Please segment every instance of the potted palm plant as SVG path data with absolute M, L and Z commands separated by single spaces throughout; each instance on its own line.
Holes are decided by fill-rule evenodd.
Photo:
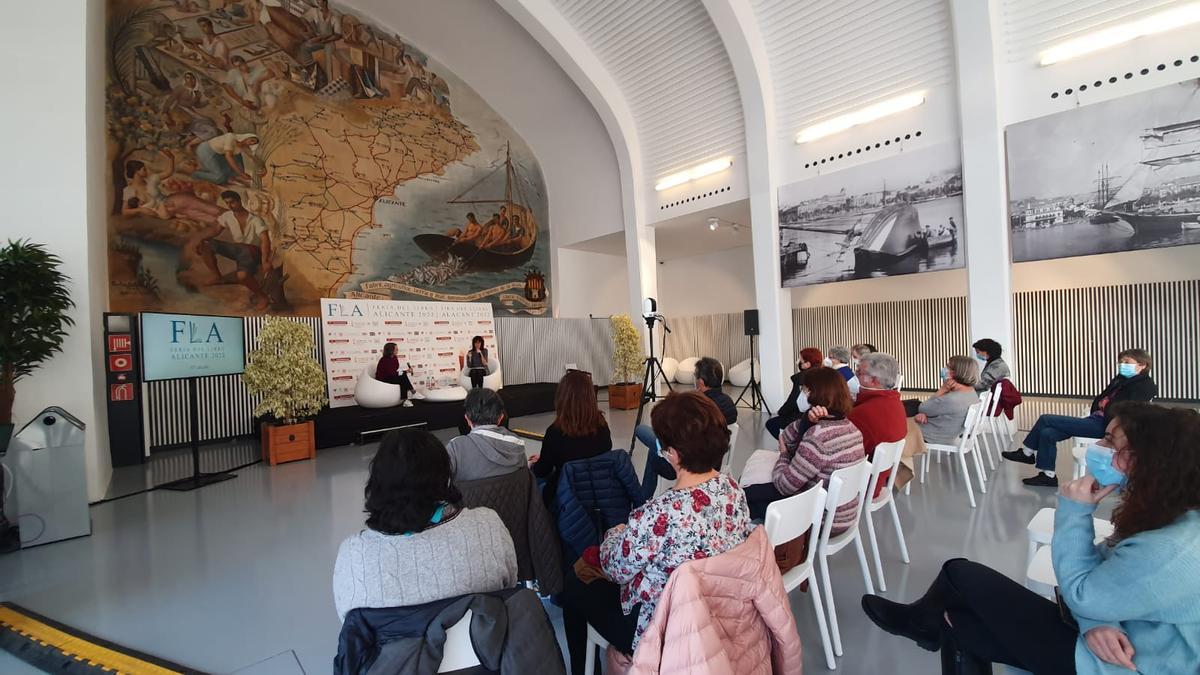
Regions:
M 67 288 L 68 277 L 61 273 L 61 260 L 42 246 L 25 240 L 9 241 L 0 250 L 0 451 L 6 450 L 13 430 L 13 409 L 17 382 L 29 375 L 40 365 L 61 349 L 68 330 L 74 323 L 68 312 L 74 305 Z
M 314 354 L 315 347 L 311 330 L 306 324 L 270 316 L 259 334 L 255 350 L 250 354 L 243 379 L 252 395 L 262 397 L 253 414 L 262 420 L 261 430 L 263 459 L 271 465 L 315 457 L 315 439 L 313 419 L 327 403 L 325 375 Z
M 640 336 L 629 316 L 624 314 L 610 316 L 614 349 L 613 358 L 613 383 L 608 387 L 610 407 L 618 409 L 634 409 L 639 406 L 642 395 L 642 384 L 635 380 L 641 375 L 645 360 Z

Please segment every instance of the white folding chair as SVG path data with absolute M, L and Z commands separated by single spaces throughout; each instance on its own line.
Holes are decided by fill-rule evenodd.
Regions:
M 602 659 L 604 652 L 610 644 L 588 623 L 587 630 L 587 642 L 585 652 L 586 656 L 585 671 L 585 675 L 595 675 L 595 659 L 599 650 Z
M 1102 439 L 1090 437 L 1072 437 L 1071 442 L 1073 462 L 1073 478 L 1081 478 L 1086 472 L 1086 451 L 1089 446 Z
M 1037 551 L 1027 566 L 1027 572 L 1025 584 L 1027 588 L 1048 599 L 1054 599 L 1054 588 L 1058 585 L 1053 567 L 1050 546 L 1044 546 Z
M 729 447 L 723 458 L 721 471 L 728 473 L 731 469 L 733 456 L 736 451 L 736 444 L 740 429 L 740 425 L 736 422 L 728 425 L 730 433 Z
M 838 506 L 855 503 L 855 509 L 862 510 L 873 465 L 865 458 L 857 464 L 834 471 L 830 477 L 823 524 L 817 554 L 825 593 L 825 597 L 834 652 L 835 656 L 842 656 L 843 652 L 838 625 L 828 561 L 829 557 L 841 550 L 852 542 L 855 546 L 867 594 L 874 594 L 874 587 L 871 579 L 860 532 L 861 514 L 856 512 L 853 522 L 847 530 L 835 536 L 831 534 Z
M 981 402 L 969 407 L 957 445 L 927 443 L 927 452 L 923 459 L 921 470 L 921 483 L 924 483 L 928 471 L 929 455 L 935 453 L 954 453 L 957 457 L 967 491 L 970 505 L 975 508 L 976 504 L 966 460 L 968 453 L 972 456 L 975 467 L 981 493 L 986 493 L 986 487 L 984 483 L 982 464 L 979 458 L 977 450 L 977 437 L 982 421 L 981 416 L 985 405 Z
M 894 388 L 898 391 L 901 391 L 903 386 L 904 380 L 904 374 L 898 374 L 896 384 Z
M 866 521 L 868 533 L 881 592 L 887 592 L 880 554 L 880 549 L 873 524 L 872 513 L 889 506 L 900 548 L 902 561 L 906 564 L 910 562 L 905 540 L 894 499 L 894 486 L 905 442 L 903 439 L 897 442 L 879 443 L 876 447 L 871 461 L 872 469 L 865 500 L 867 507 L 863 511 L 863 517 Z M 873 496 L 882 473 L 891 470 L 883 489 L 877 498 Z
M 804 535 L 808 530 L 807 551 L 804 561 L 783 575 L 784 590 L 789 592 L 806 581 L 810 582 L 810 593 L 817 619 L 828 669 L 836 669 L 825 612 L 817 585 L 814 567 L 814 559 L 820 534 L 822 519 L 828 492 L 819 484 L 801 493 L 769 504 L 766 511 L 765 528 L 770 543 L 775 547 Z
M 978 435 L 980 453 L 985 456 L 990 470 L 994 471 L 996 467 L 992 455 L 992 443 L 988 441 L 988 436 L 991 429 L 990 415 L 992 410 L 993 393 L 989 390 L 979 393 L 979 399 L 983 406 L 982 415 L 979 422 L 980 426 L 980 431 Z M 995 444 L 999 444 L 998 438 Z
M 443 656 L 437 672 L 441 673 L 457 671 L 481 665 L 472 644 L 470 634 L 471 610 L 467 610 L 459 621 L 446 630 L 446 638 L 443 649 Z
M 1028 547 L 1026 563 L 1028 569 L 1040 547 L 1049 545 L 1053 539 L 1055 509 L 1047 507 L 1039 510 L 1027 526 Z M 1115 529 L 1111 521 L 1093 517 L 1093 525 L 1097 541 L 1106 539 L 1112 535 Z

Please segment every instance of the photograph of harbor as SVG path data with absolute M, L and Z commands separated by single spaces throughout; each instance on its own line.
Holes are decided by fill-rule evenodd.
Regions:
M 909 152 L 784 186 L 779 189 L 779 211 L 782 283 L 785 287 L 958 268 L 964 265 L 961 158 L 958 143 L 948 143 Z
M 1007 130 L 1008 174 L 1012 260 L 1021 262 L 1200 243 L 1200 80 L 1189 80 L 1150 91 L 1078 108 L 1011 126 Z

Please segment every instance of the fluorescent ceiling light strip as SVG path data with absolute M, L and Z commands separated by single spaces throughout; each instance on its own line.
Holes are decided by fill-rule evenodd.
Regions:
M 1053 46 L 1040 54 L 1040 65 L 1046 66 L 1109 48 L 1146 36 L 1156 34 L 1200 22 L 1200 3 L 1190 3 L 1134 21 L 1122 24 L 1091 33 Z
M 925 102 L 924 92 L 914 92 L 883 101 L 842 116 L 813 125 L 802 130 L 796 138 L 796 143 L 806 143 L 847 130 L 855 126 L 865 124 L 899 112 L 919 106 Z
M 656 183 L 655 191 L 663 191 L 706 176 L 719 172 L 728 168 L 732 165 L 732 158 L 726 157 L 707 162 L 677 173 L 666 176 Z

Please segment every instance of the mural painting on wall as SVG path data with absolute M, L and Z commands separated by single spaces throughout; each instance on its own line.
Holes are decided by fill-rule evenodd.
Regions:
M 1007 129 L 1009 208 L 1013 262 L 1028 261 L 1200 243 L 1200 80 L 1189 81 L 1082 107 L 1014 125 Z
M 961 160 L 957 144 L 949 143 L 913 151 L 786 185 L 778 190 L 782 281 L 785 288 L 835 281 L 890 276 L 963 267 L 964 261 Z
M 322 0 L 108 0 L 108 149 L 111 162 L 110 301 L 112 311 L 162 310 L 220 314 L 317 314 L 321 297 L 488 302 L 501 313 L 544 314 L 548 307 L 548 210 L 542 173 L 529 147 L 477 93 L 408 42 Z

